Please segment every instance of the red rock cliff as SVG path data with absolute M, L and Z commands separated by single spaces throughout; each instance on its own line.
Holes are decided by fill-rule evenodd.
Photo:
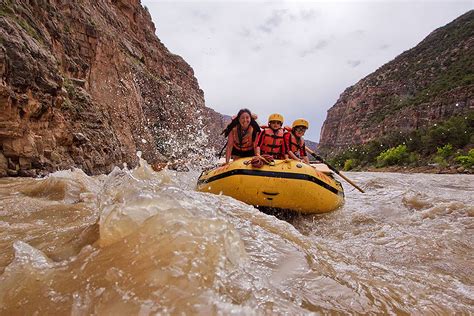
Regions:
M 322 128 L 319 148 L 327 151 L 340 150 L 352 145 L 363 144 L 389 133 L 403 133 L 444 120 L 454 115 L 459 115 L 474 110 L 474 11 L 470 11 L 444 27 L 437 29 L 414 48 L 405 52 L 343 92 L 337 102 L 329 111 Z
M 144 158 L 151 162 L 163 160 L 189 151 L 189 143 L 207 144 L 224 127 L 220 115 L 205 107 L 203 94 L 190 66 L 180 57 L 169 52 L 155 35 L 155 27 L 147 10 L 143 8 L 138 0 L 80 0 L 76 1 L 54 0 L 0 0 L 0 176 L 14 175 L 32 176 L 70 167 L 78 167 L 90 174 L 108 172 L 115 166 L 124 163 L 135 165 L 137 161 L 136 152 L 142 150 Z

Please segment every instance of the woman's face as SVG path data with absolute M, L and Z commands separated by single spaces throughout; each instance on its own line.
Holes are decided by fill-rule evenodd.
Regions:
M 251 116 L 247 113 L 245 112 L 240 115 L 239 120 L 240 125 L 244 128 L 247 128 L 249 125 L 251 120 Z

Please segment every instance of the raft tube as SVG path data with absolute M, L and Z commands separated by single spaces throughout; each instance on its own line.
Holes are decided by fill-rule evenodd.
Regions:
M 344 201 L 344 193 L 342 185 L 335 179 L 332 174 L 319 171 L 313 166 L 293 160 L 288 161 L 276 160 L 274 165 L 266 165 L 261 168 L 253 168 L 250 163 L 250 158 L 240 158 L 226 165 L 217 167 L 202 173 L 198 180 L 197 191 L 227 195 L 251 205 L 288 210 L 306 214 L 330 212 L 342 205 Z

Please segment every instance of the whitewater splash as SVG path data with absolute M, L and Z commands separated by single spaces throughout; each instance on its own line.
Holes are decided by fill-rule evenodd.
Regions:
M 412 175 L 355 173 L 350 175 L 368 191 L 365 195 L 348 190 L 346 203 L 342 209 L 326 215 L 297 217 L 287 222 L 265 214 L 252 207 L 228 197 L 201 193 L 193 190 L 199 172 L 154 171 L 141 159 L 140 166 L 132 170 L 117 168 L 108 175 L 89 177 L 79 170 L 57 172 L 44 179 L 0 179 L 0 314 L 67 313 L 76 315 L 91 314 L 245 314 L 306 314 L 312 312 L 369 313 L 473 313 L 474 294 L 472 271 L 474 267 L 474 208 L 471 198 L 474 188 L 471 176 Z

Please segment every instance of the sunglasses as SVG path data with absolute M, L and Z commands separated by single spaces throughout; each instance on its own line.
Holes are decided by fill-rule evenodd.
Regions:
M 306 128 L 304 127 L 296 127 L 294 128 L 295 132 L 305 132 L 306 130 Z

